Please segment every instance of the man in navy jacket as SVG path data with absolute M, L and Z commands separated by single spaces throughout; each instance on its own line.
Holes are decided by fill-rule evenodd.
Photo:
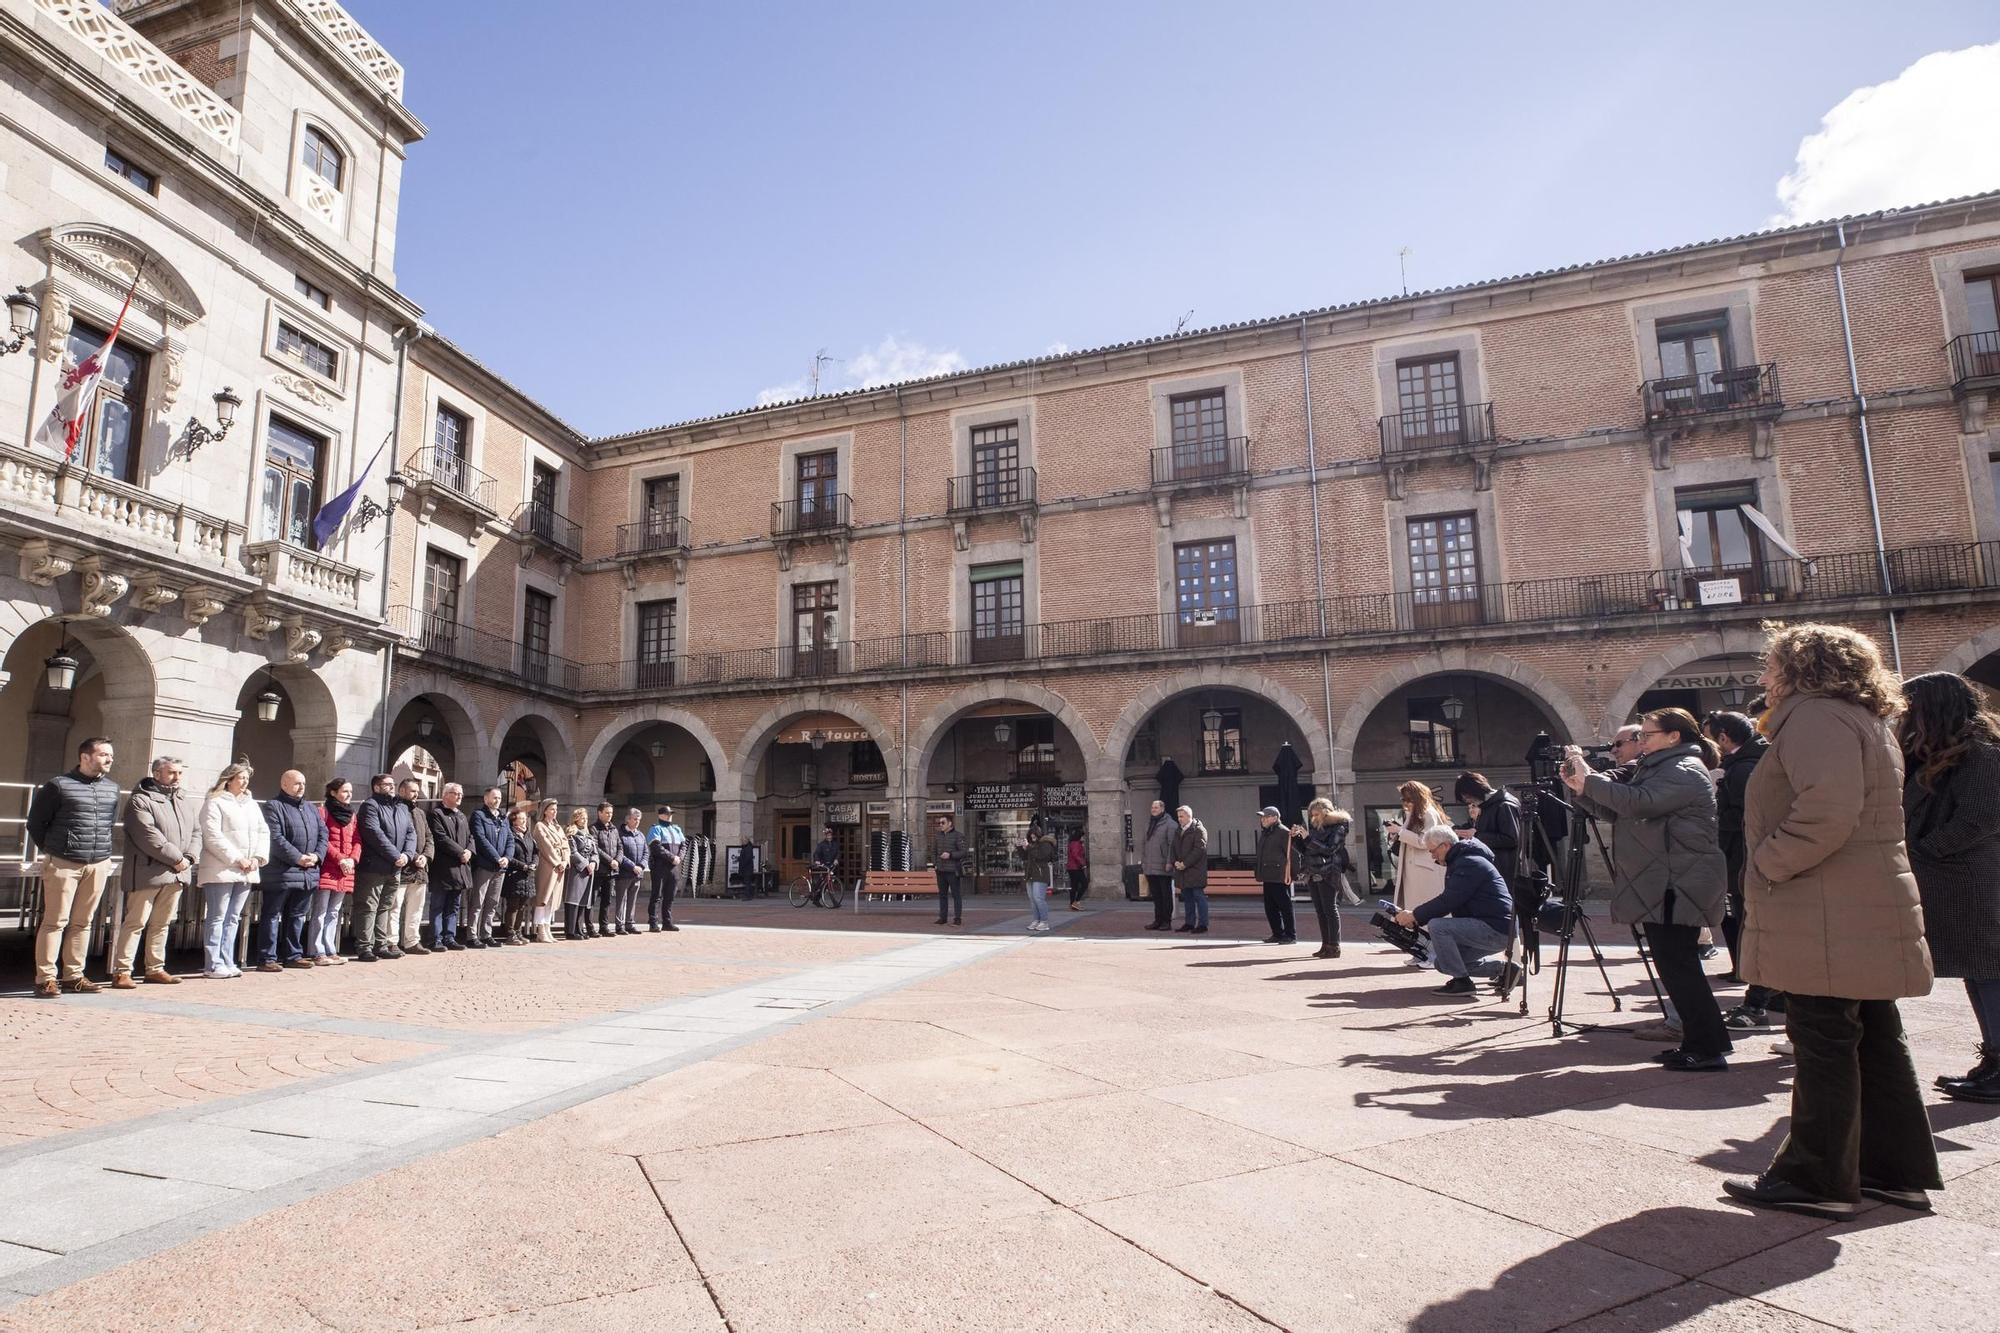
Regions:
M 361 805 L 358 816 L 362 854 L 357 871 L 354 916 L 357 962 L 403 957 L 397 946 L 397 887 L 400 873 L 416 859 L 418 844 L 411 807 L 397 798 L 394 775 L 383 773 L 371 779 L 371 797 Z
M 1434 965 L 1451 980 L 1433 993 L 1450 996 L 1470 996 L 1476 993 L 1470 970 L 1479 958 L 1505 950 L 1511 941 L 1514 908 L 1507 884 L 1494 862 L 1492 851 L 1475 838 L 1460 838 L 1450 827 L 1437 827 L 1425 835 L 1426 848 L 1433 860 L 1446 866 L 1445 889 L 1432 900 L 1398 914 L 1397 921 L 1407 927 L 1428 927 Z
M 328 848 L 328 831 L 316 808 L 304 801 L 305 776 L 297 770 L 287 770 L 280 777 L 280 792 L 263 803 L 263 814 L 270 833 L 271 855 L 260 873 L 262 913 L 258 952 L 260 972 L 279 972 L 285 968 L 308 969 L 314 965 L 303 958 L 302 938 L 305 914 L 319 882 L 319 870 Z
M 503 792 L 497 785 L 484 790 L 481 807 L 471 813 L 470 825 L 473 848 L 471 890 L 462 916 L 464 941 L 468 948 L 484 948 L 495 944 L 492 933 L 499 916 L 504 878 L 513 844 L 512 836 L 503 807 Z

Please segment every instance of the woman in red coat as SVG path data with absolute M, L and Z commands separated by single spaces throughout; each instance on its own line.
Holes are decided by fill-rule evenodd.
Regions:
M 327 783 L 320 814 L 328 833 L 328 847 L 320 871 L 305 934 L 307 960 L 321 966 L 334 966 L 344 962 L 339 953 L 342 910 L 355 885 L 355 869 L 360 856 L 359 824 L 351 804 L 352 784 L 342 777 Z

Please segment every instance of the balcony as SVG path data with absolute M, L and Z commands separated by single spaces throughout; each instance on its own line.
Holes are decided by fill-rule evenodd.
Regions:
M 1217 437 L 1186 441 L 1151 450 L 1152 486 L 1156 489 L 1189 488 L 1238 484 L 1247 481 L 1250 475 L 1248 455 L 1250 441 L 1248 437 Z
M 1500 443 L 1496 432 L 1493 402 L 1484 402 L 1409 409 L 1379 418 L 1379 431 L 1384 463 L 1430 455 L 1457 454 Z
M 1650 380 L 1640 386 L 1648 425 L 1717 417 L 1736 418 L 1769 412 L 1774 414 L 1783 407 L 1775 362 Z
M 513 518 L 513 528 L 517 536 L 547 549 L 563 560 L 574 562 L 581 559 L 581 527 L 554 510 L 554 506 L 538 501 L 529 501 L 517 508 Z
M 402 465 L 411 493 L 417 499 L 427 522 L 440 502 L 453 504 L 481 521 L 497 517 L 496 501 L 497 479 L 471 465 L 463 456 L 431 446 L 418 450 Z
M 623 558 L 654 556 L 669 556 L 686 551 L 691 545 L 691 531 L 687 518 L 678 514 L 662 514 L 637 522 L 618 525 L 616 532 L 616 553 Z
M 771 535 L 778 548 L 780 569 L 789 570 L 794 543 L 806 540 L 824 539 L 834 542 L 838 564 L 846 564 L 848 539 L 851 531 L 851 497 L 846 493 L 819 493 L 803 499 L 774 502 L 771 507 Z
M 243 549 L 245 567 L 269 589 L 318 605 L 350 611 L 358 609 L 364 574 L 358 569 L 318 553 L 281 541 L 271 540 L 246 545 Z
M 579 664 L 555 654 L 531 649 L 517 637 L 493 635 L 459 623 L 455 620 L 405 606 L 390 607 L 386 615 L 387 627 L 403 639 L 408 652 L 456 670 L 470 670 L 496 677 L 500 683 L 572 696 L 583 689 L 583 671 Z
M 1987 428 L 1987 402 L 1989 394 L 2000 393 L 2000 331 L 1987 331 L 1957 336 L 1946 344 L 1953 377 L 1952 389 L 1960 404 L 1962 420 L 1960 430 L 1966 434 L 1982 434 Z
M 1034 541 L 1037 509 L 1036 470 L 1032 467 L 1017 467 L 947 478 L 947 514 L 953 524 L 955 548 L 966 551 L 970 546 L 970 521 L 976 516 L 1012 513 L 1019 515 L 1023 542 Z

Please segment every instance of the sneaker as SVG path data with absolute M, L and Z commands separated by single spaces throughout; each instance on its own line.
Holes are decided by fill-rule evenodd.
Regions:
M 1710 961 L 1717 957 L 1721 951 L 1717 945 L 1710 944 L 1700 948 L 1699 957 L 1704 961 Z
M 228 979 L 233 975 L 228 969 L 206 969 L 200 974 L 207 979 Z
M 1476 994 L 1475 984 L 1470 977 L 1457 977 L 1449 980 L 1445 985 L 1436 988 L 1431 992 L 1436 995 L 1451 997 L 1470 997 Z
M 1933 1210 L 1928 1194 L 1922 1189 L 1895 1189 L 1871 1182 L 1864 1178 L 1859 1190 L 1863 1196 L 1913 1211 L 1929 1213 Z
M 1730 1197 L 1753 1206 L 1789 1211 L 1839 1221 L 1853 1217 L 1858 1210 L 1858 1204 L 1838 1200 L 1820 1199 L 1797 1187 L 1764 1175 L 1749 1181 L 1730 1180 L 1724 1182 L 1723 1189 Z
M 1768 1013 L 1764 1009 L 1738 1005 L 1729 1010 L 1724 1017 L 1725 1026 L 1734 1030 L 1751 1030 L 1770 1026 Z
M 1788 1039 L 1781 1039 L 1772 1043 L 1770 1049 L 1773 1054 L 1785 1057 L 1789 1057 L 1795 1055 L 1795 1045 Z

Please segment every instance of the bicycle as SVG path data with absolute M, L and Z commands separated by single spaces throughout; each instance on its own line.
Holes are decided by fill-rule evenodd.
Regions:
M 821 866 L 814 866 L 810 872 L 793 883 L 790 890 L 790 903 L 796 909 L 811 903 L 830 910 L 842 906 L 843 894 L 838 880 L 831 870 Z

